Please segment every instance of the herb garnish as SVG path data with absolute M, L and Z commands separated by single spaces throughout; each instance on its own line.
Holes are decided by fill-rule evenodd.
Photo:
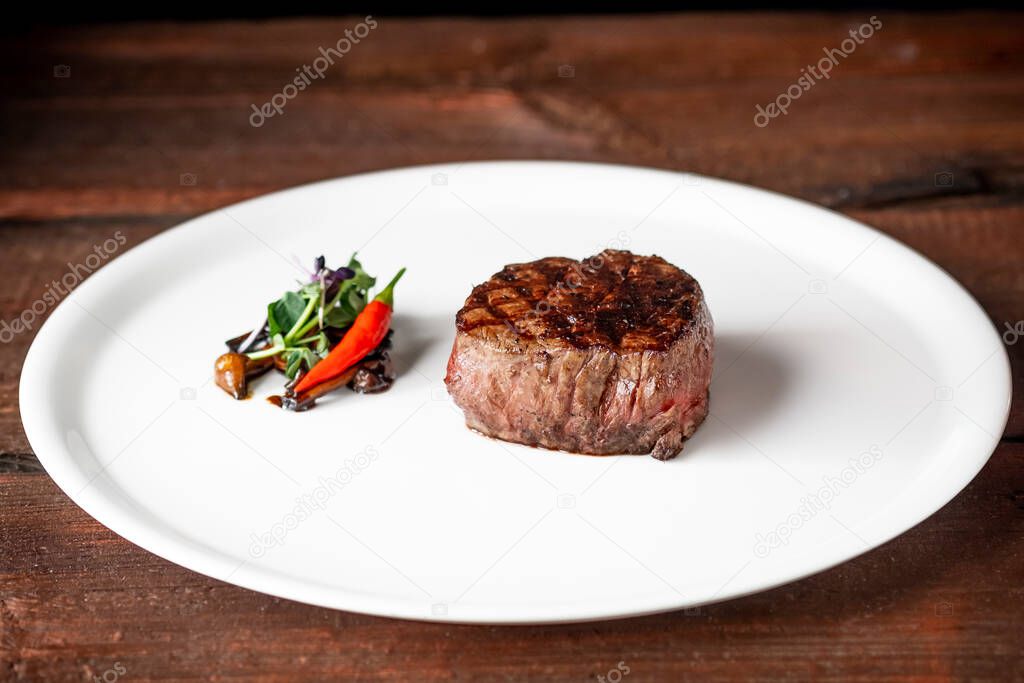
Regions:
M 364 271 L 354 253 L 346 266 L 336 269 L 326 268 L 324 256 L 319 256 L 314 263 L 314 270 L 308 283 L 301 283 L 298 290 L 286 292 L 281 298 L 268 304 L 265 331 L 270 346 L 246 354 L 252 361 L 280 355 L 284 357 L 286 377 L 293 379 L 302 371 L 307 371 L 327 355 L 333 343 L 349 327 L 367 304 L 368 291 L 375 283 L 375 279 Z

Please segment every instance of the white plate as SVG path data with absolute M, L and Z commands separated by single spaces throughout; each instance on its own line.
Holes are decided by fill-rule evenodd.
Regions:
M 961 490 L 987 461 L 1006 423 L 1011 392 L 1008 361 L 996 331 L 982 310 L 954 280 L 913 251 L 861 224 L 805 203 L 728 182 L 655 170 L 571 163 L 499 162 L 412 168 L 334 180 L 262 197 L 195 219 L 118 257 L 73 292 L 41 329 L 23 367 L 21 405 L 26 431 L 41 462 L 63 490 L 96 519 L 141 547 L 203 574 L 278 596 L 357 612 L 440 621 L 505 623 L 585 620 L 641 614 L 707 603 L 758 591 L 820 571 L 877 546 L 925 519 Z M 597 458 L 545 451 L 488 440 L 465 429 L 441 382 L 454 332 L 453 317 L 469 290 L 505 264 L 550 255 L 584 257 L 609 246 L 665 256 L 700 280 L 716 323 L 716 372 L 711 393 L 711 415 L 678 459 L 665 463 L 641 456 Z M 308 414 L 283 413 L 261 400 L 281 385 L 276 375 L 262 379 L 251 402 L 233 402 L 210 382 L 211 365 L 225 338 L 246 331 L 298 274 L 290 255 L 341 262 L 357 247 L 368 269 L 382 279 L 408 265 L 396 295 L 395 346 L 400 379 L 390 392 L 372 397 L 340 392 Z

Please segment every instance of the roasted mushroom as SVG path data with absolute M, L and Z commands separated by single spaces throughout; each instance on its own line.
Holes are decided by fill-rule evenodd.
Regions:
M 240 400 L 248 398 L 248 390 L 247 383 L 248 379 L 262 374 L 273 367 L 273 358 L 253 360 L 243 354 L 228 352 L 217 358 L 214 368 L 214 378 L 217 385 L 234 398 Z
M 229 351 L 217 358 L 214 368 L 214 378 L 217 385 L 236 399 L 243 399 L 247 397 L 246 364 L 247 356 Z
M 348 384 L 349 388 L 358 393 L 378 393 L 388 390 L 395 381 L 395 372 L 393 363 L 388 352 L 379 350 L 356 366 L 356 373 Z

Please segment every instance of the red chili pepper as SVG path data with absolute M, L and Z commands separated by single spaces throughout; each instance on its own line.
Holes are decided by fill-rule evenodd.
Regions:
M 300 380 L 294 388 L 294 393 L 298 395 L 322 383 L 336 378 L 360 361 L 380 345 L 388 331 L 393 311 L 393 287 L 406 271 L 403 267 L 385 288 L 360 312 L 347 332 L 338 344 Z

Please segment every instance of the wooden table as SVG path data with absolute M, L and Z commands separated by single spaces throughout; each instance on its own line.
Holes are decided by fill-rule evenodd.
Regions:
M 39 31 L 3 43 L 0 178 L 0 320 L 11 320 L 101 242 L 119 229 L 132 246 L 196 214 L 255 195 L 312 180 L 404 165 L 469 159 L 536 158 L 593 160 L 689 170 L 762 186 L 817 202 L 874 225 L 927 255 L 966 285 L 1001 329 L 1024 317 L 1024 15 L 967 13 L 955 15 L 878 15 L 883 27 L 764 128 L 754 125 L 755 105 L 766 105 L 869 17 L 865 15 L 696 15 L 598 18 L 388 20 L 259 128 L 250 125 L 251 105 L 264 103 L 360 20 L 145 24 Z M 622 661 L 631 671 L 625 680 L 679 679 L 1024 680 L 1024 415 L 1018 389 L 1008 429 L 991 461 L 967 490 L 925 523 L 862 558 L 788 587 L 686 613 L 582 625 L 493 628 L 412 623 L 315 608 L 251 592 L 181 569 L 124 541 L 83 513 L 42 473 L 20 426 L 17 393 L 19 372 L 32 332 L 0 345 L 0 679 L 212 679 L 439 678 L 601 680 Z M 1009 347 L 1018 388 L 1023 385 L 1024 341 Z

